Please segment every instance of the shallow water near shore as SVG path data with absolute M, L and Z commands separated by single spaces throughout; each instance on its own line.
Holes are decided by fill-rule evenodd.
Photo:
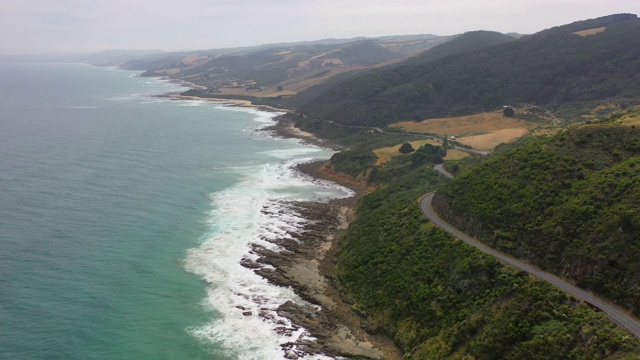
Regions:
M 177 85 L 138 76 L 131 72 L 73 64 L 0 64 L 0 179 L 0 358 L 61 359 L 278 359 L 284 356 L 280 345 L 307 335 L 274 313 L 277 306 L 288 300 L 301 301 L 291 290 L 275 287 L 239 264 L 243 258 L 255 259 L 250 243 L 277 249 L 271 241 L 299 230 L 306 220 L 289 208 L 288 201 L 319 200 L 351 195 L 347 189 L 299 176 L 291 167 L 300 162 L 330 157 L 330 151 L 303 145 L 293 140 L 273 139 L 258 128 L 272 124 L 274 114 L 247 108 L 230 108 L 204 101 L 174 100 L 153 96 L 180 89 Z

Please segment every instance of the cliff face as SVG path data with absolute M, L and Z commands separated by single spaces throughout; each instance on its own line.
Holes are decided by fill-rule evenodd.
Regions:
M 470 234 L 472 234 L 476 237 L 485 238 L 490 235 L 483 225 L 482 222 L 468 214 L 457 214 L 452 211 L 448 200 L 440 192 L 436 192 L 432 201 L 433 208 L 440 216 L 440 217 L 464 232 Z

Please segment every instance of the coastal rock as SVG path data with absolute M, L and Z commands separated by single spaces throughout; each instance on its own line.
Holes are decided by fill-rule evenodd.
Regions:
M 279 209 L 271 214 L 269 209 L 262 209 L 271 216 L 286 216 L 294 214 L 305 219 L 304 223 L 293 226 L 276 239 L 263 239 L 277 245 L 282 250 L 274 251 L 258 244 L 252 244 L 251 253 L 260 256 L 256 261 L 245 260 L 242 264 L 275 285 L 291 288 L 308 303 L 299 304 L 289 301 L 279 306 L 275 312 L 278 316 L 288 319 L 295 327 L 296 331 L 301 327 L 308 331 L 313 340 L 303 340 L 282 345 L 285 356 L 293 359 L 302 357 L 306 354 L 322 354 L 332 357 L 341 357 L 365 359 L 383 359 L 398 360 L 402 358 L 402 354 L 391 340 L 381 335 L 375 335 L 374 327 L 352 311 L 351 306 L 344 302 L 337 290 L 333 287 L 329 277 L 334 266 L 338 247 L 336 242 L 347 227 L 347 217 L 358 198 L 345 199 L 333 200 L 328 203 L 308 202 L 282 202 L 278 204 Z M 292 333 L 292 326 L 281 321 L 277 331 L 285 336 Z M 260 311 L 259 316 L 268 320 L 272 315 L 268 311 Z M 314 166 L 305 164 L 307 171 Z

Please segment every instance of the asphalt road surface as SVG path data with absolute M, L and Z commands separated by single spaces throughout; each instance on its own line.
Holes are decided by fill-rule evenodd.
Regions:
M 541 270 L 536 267 L 509 256 L 489 247 L 442 220 L 432 208 L 431 204 L 434 194 L 433 192 L 426 195 L 420 205 L 421 209 L 424 214 L 432 223 L 468 244 L 475 247 L 484 252 L 493 256 L 503 262 L 548 282 L 574 296 L 575 298 L 580 299 L 594 306 L 607 314 L 612 321 L 625 328 L 635 335 L 636 337 L 640 338 L 640 322 L 623 310 L 621 310 L 602 299 L 569 283 L 565 280 Z

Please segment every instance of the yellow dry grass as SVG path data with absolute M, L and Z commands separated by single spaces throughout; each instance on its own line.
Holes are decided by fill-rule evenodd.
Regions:
M 441 118 L 424 120 L 421 122 L 402 122 L 391 126 L 403 128 L 402 129 L 410 132 L 429 133 L 441 136 L 455 136 L 459 142 L 480 150 L 491 150 L 501 143 L 511 142 L 527 133 L 540 125 L 533 123 L 529 123 L 523 120 L 504 116 L 500 110 L 495 112 L 484 113 L 467 116 L 451 118 Z
M 377 161 L 375 165 L 381 165 L 386 163 L 390 161 L 394 157 L 403 155 L 398 151 L 402 144 L 373 150 L 373 153 L 378 157 Z M 436 146 L 442 145 L 433 140 L 421 140 L 417 141 L 409 142 L 415 150 L 427 143 Z
M 634 111 L 629 113 L 622 116 L 617 122 L 623 125 L 628 126 L 640 126 L 640 111 Z
M 508 129 L 497 130 L 487 134 L 469 136 L 456 138 L 456 141 L 469 146 L 475 149 L 488 151 L 494 149 L 498 144 L 511 142 L 521 137 L 530 131 L 526 128 L 514 128 Z
M 195 55 L 190 55 L 183 58 L 182 62 L 190 66 L 196 66 L 204 63 L 211 60 L 213 58 L 212 57 L 205 55 L 201 55 L 193 54 Z
M 466 152 L 460 150 L 454 149 L 448 149 L 446 155 L 443 159 L 446 161 L 451 160 L 458 160 L 470 156 L 470 154 Z
M 311 76 L 306 73 L 296 77 L 288 79 L 285 83 L 282 83 L 286 88 L 294 92 L 299 92 L 305 89 L 315 85 L 324 81 L 335 75 L 346 72 L 351 71 L 364 69 L 366 67 L 361 65 L 354 66 L 329 67 L 325 70 L 329 70 L 327 73 L 320 76 Z
M 523 120 L 506 117 L 502 114 L 502 110 L 497 112 L 484 113 L 467 116 L 450 118 L 440 118 L 424 120 L 420 122 L 403 122 L 392 125 L 394 127 L 400 127 L 410 132 L 427 133 L 435 134 L 441 136 L 463 136 L 509 129 L 524 129 L 528 130 L 538 125 L 530 124 Z
M 603 111 L 615 109 L 619 106 L 618 105 L 614 103 L 610 103 L 608 104 L 602 104 L 597 106 L 593 109 L 592 109 L 590 113 L 581 115 L 584 118 L 590 119 L 594 119 L 598 118 L 598 112 Z
M 598 27 L 600 28 L 596 28 L 580 31 L 572 33 L 578 35 L 585 37 L 585 36 L 594 35 L 602 32 L 607 28 L 605 27 Z

